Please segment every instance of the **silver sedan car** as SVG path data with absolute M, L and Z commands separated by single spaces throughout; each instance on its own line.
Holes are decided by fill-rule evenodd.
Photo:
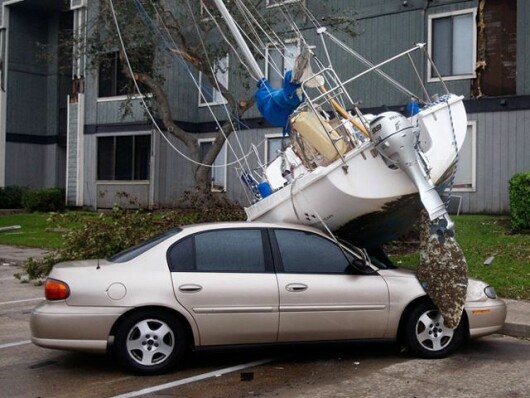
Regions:
M 31 318 L 32 341 L 37 345 L 49 348 L 98 352 L 112 351 L 128 370 L 141 374 L 164 373 L 181 361 L 186 350 L 190 348 L 225 345 L 366 339 L 396 339 L 407 345 L 412 353 L 425 358 L 439 358 L 449 355 L 468 337 L 474 338 L 501 331 L 505 320 L 506 304 L 497 298 L 493 288 L 477 280 L 469 280 L 465 311 L 456 330 L 445 327 L 442 318 L 411 271 L 386 266 L 359 249 L 343 244 L 315 229 L 296 225 L 238 222 L 195 225 L 175 229 L 105 260 L 74 261 L 55 265 L 45 285 L 46 300 L 33 310 Z

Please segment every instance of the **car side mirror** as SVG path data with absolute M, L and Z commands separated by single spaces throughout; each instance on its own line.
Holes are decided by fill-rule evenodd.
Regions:
M 348 274 L 354 274 L 365 273 L 365 271 L 367 267 L 366 263 L 362 260 L 357 258 L 353 258 L 350 263 L 345 269 L 345 273 Z

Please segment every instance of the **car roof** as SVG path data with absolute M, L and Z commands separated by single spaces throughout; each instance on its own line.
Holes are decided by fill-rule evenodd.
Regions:
M 327 236 L 319 229 L 313 227 L 300 224 L 288 223 L 275 223 L 267 222 L 245 221 L 232 221 L 228 222 L 214 222 L 198 224 L 192 224 L 179 227 L 187 233 L 191 233 L 209 230 L 233 228 L 267 228 L 292 229 L 311 232 Z

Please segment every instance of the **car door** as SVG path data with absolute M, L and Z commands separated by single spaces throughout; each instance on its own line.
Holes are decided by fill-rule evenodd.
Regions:
M 335 242 L 317 234 L 298 230 L 275 229 L 272 241 L 276 241 L 275 260 L 278 265 L 278 278 L 280 293 L 280 314 L 279 341 L 333 340 L 338 339 L 373 338 L 383 337 L 387 327 L 389 308 L 389 297 L 387 285 L 383 278 L 376 273 L 368 274 L 356 274 L 345 270 L 352 258 L 352 253 L 343 251 Z
M 266 231 L 255 228 L 232 228 L 211 230 L 195 234 L 179 241 L 168 250 L 168 262 L 170 267 L 174 291 L 177 299 L 193 317 L 198 327 L 201 345 L 240 344 L 275 342 L 277 338 L 279 315 L 278 311 L 279 301 L 277 280 L 273 271 L 270 248 Z

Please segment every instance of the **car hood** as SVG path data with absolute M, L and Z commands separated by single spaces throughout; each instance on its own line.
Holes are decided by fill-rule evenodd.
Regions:
M 384 277 L 399 277 L 416 278 L 416 270 L 412 270 L 403 268 L 397 268 L 393 269 L 382 269 L 378 271 L 379 274 Z

